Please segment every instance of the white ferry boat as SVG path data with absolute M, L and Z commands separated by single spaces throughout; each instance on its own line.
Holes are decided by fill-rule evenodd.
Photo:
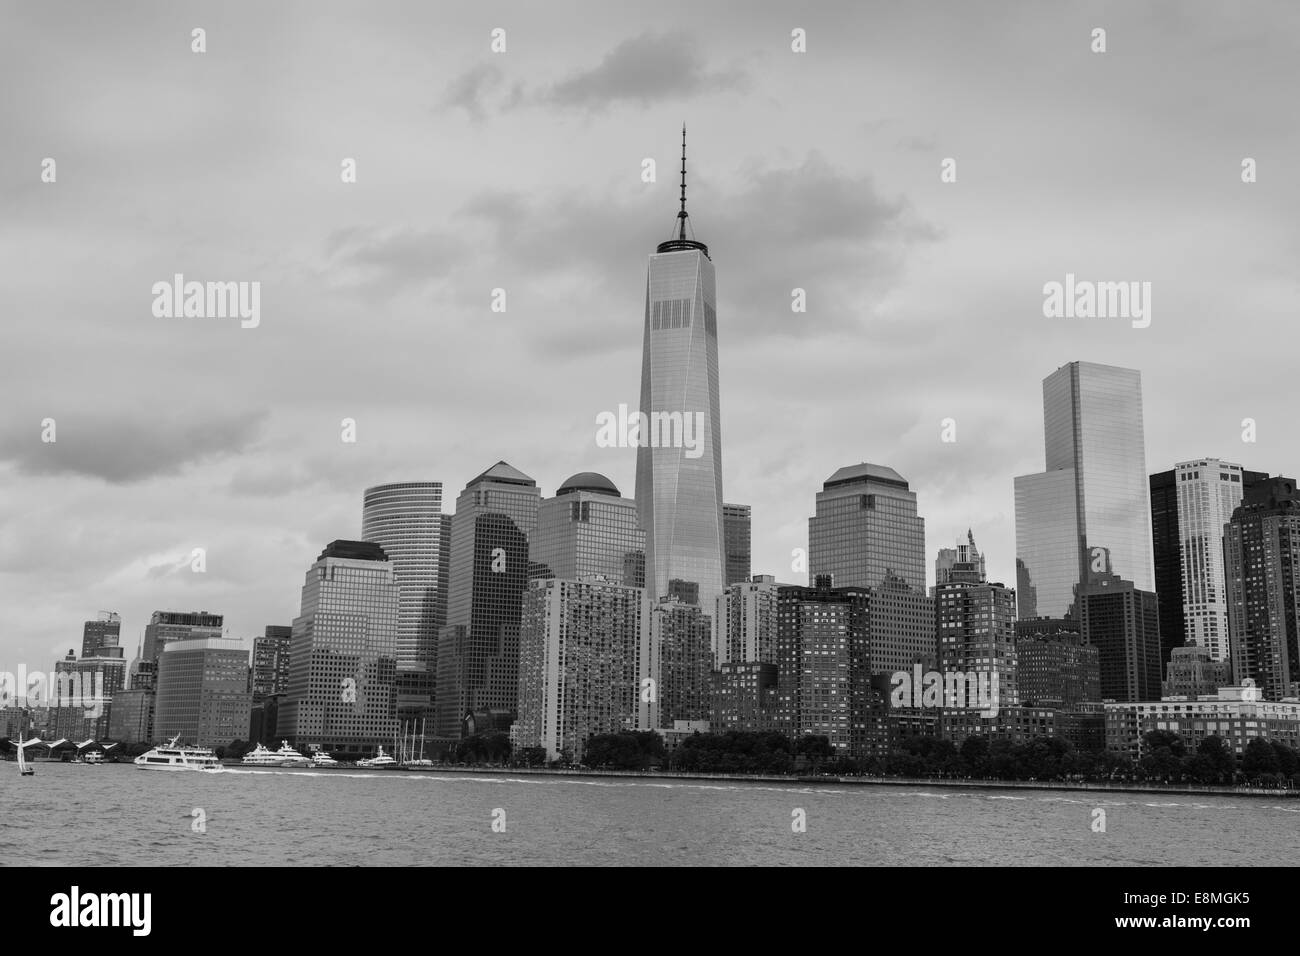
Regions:
M 177 771 L 219 768 L 220 764 L 213 750 L 206 748 L 179 746 L 177 736 L 167 743 L 156 747 L 144 754 L 135 758 L 134 764 L 143 769 Z
M 101 765 L 104 760 L 104 755 L 102 751 L 91 751 L 82 758 L 83 762 L 88 765 Z
M 335 759 L 324 750 L 313 752 L 310 759 L 310 765 L 316 768 L 335 768 L 341 766 L 340 762 Z
M 377 769 L 383 769 L 389 767 L 394 766 L 398 763 L 392 756 L 385 754 L 382 746 L 380 746 L 376 757 L 363 759 L 357 761 L 357 766 L 362 768 Z

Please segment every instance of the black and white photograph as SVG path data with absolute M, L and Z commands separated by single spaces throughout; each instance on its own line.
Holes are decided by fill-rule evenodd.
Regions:
M 1300 5 L 1284 0 L 826 0 L 404 2 L 400 0 L 0 0 L 0 785 L 0 897 L 43 927 L 182 940 L 203 929 L 177 912 L 196 905 L 292 931 L 320 932 L 341 914 L 395 930 L 446 922 L 398 892 L 413 868 L 847 867 L 878 870 L 873 908 L 924 906 L 1006 873 L 1027 907 L 1080 906 L 1054 933 L 1236 946 L 1286 914 L 1244 882 L 1300 861 L 1300 451 L 1295 414 L 1300 282 Z M 302 875 L 281 900 L 257 870 L 289 867 Z M 221 870 L 183 890 L 173 868 Z M 927 868 L 892 886 L 886 868 Z

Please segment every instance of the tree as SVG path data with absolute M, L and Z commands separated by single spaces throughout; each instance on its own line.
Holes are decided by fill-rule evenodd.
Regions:
M 1281 764 L 1277 754 L 1272 745 L 1268 740 L 1261 738 L 1254 738 L 1248 744 L 1244 751 L 1241 763 L 1241 770 L 1249 780 L 1254 780 L 1266 774 L 1275 774 L 1279 772 Z
M 979 735 L 970 735 L 962 742 L 959 752 L 966 771 L 972 777 L 984 777 L 988 774 L 989 742 L 986 737 Z

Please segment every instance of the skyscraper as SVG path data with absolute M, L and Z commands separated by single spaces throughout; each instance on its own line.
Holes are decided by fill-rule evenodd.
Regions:
M 984 557 L 976 548 L 972 532 L 968 529 L 967 541 L 963 543 L 959 541 L 955 548 L 943 548 L 939 550 L 935 565 L 936 573 L 936 586 L 957 582 L 977 584 L 986 582 L 986 570 Z
M 1077 592 L 1091 575 L 1112 572 L 1144 591 L 1154 591 L 1148 478 L 1146 474 L 1140 372 L 1086 362 L 1071 362 L 1043 380 L 1046 471 L 1015 478 L 1018 611 L 1022 620 L 1040 617 L 1061 618 L 1078 615 Z
M 1133 583 L 1117 575 L 1094 574 L 1080 591 L 1081 629 L 1084 641 L 1097 648 L 1101 695 L 1103 699 L 1122 702 L 1158 700 L 1161 692 L 1162 676 L 1157 598 L 1154 592 L 1135 588 Z
M 130 670 L 130 689 L 150 689 L 154 686 L 157 659 L 167 644 L 174 640 L 189 640 L 220 639 L 223 635 L 223 615 L 202 612 L 154 611 L 145 630 L 142 647 Z
M 924 521 L 917 513 L 917 499 L 904 478 L 891 468 L 867 463 L 840 468 L 823 484 L 823 490 L 816 495 L 816 514 L 809 519 L 809 580 L 831 574 L 834 587 L 874 587 L 890 578 L 925 593 Z
M 1215 662 L 1229 660 L 1227 607 L 1223 553 L 1223 531 L 1246 490 L 1268 478 L 1266 473 L 1244 470 L 1240 465 L 1211 458 L 1178 463 L 1175 469 L 1151 475 L 1152 525 L 1156 587 L 1159 603 L 1163 665 L 1168 665 L 1173 650 L 1187 644 L 1206 648 Z
M 510 733 L 516 746 L 543 746 L 552 760 L 567 751 L 571 759 L 580 761 L 587 738 L 595 734 L 653 728 L 642 720 L 642 663 L 646 658 L 644 644 L 649 638 L 648 608 L 642 588 L 627 586 L 591 574 L 578 580 L 534 579 L 523 603 L 519 679 L 518 716 Z
M 725 581 L 718 352 L 714 268 L 706 244 L 687 238 L 685 167 L 685 131 L 683 127 L 682 178 L 677 237 L 660 243 L 649 259 L 644 324 L 640 412 L 650 426 L 639 435 L 635 495 L 641 527 L 646 531 L 646 588 L 651 600 L 673 593 L 693 599 L 711 611 Z
M 717 600 L 716 628 L 718 637 L 715 653 L 717 665 L 747 663 L 775 663 L 777 622 L 777 595 L 779 586 L 771 575 L 755 575 L 751 581 L 731 584 Z
M 258 703 L 268 696 L 286 693 L 288 682 L 292 626 L 267 625 L 263 636 L 254 639 L 252 662 L 251 689 L 253 702 Z
M 397 731 L 396 702 L 396 652 L 400 613 L 400 590 L 393 565 L 380 546 L 372 542 L 337 540 L 327 546 L 306 573 L 299 616 L 293 621 L 287 694 L 277 714 L 278 729 L 298 745 L 354 754 L 367 753 L 394 737 Z
M 997 674 L 997 699 L 999 706 L 1012 707 L 1018 705 L 1015 627 L 1015 593 L 1001 584 L 986 581 L 984 556 L 976 550 L 972 534 L 968 530 L 968 542 L 953 549 L 941 549 L 936 563 L 937 581 L 934 592 L 940 670 L 980 674 Z
M 530 538 L 536 528 L 539 492 L 535 481 L 502 460 L 470 481 L 458 498 L 452 522 L 447 624 L 440 632 L 437 663 L 436 732 L 441 739 L 460 739 L 464 720 L 475 713 L 508 726 L 515 713 L 518 695 L 519 644 L 522 598 L 528 583 Z
M 121 617 L 115 612 L 101 611 L 96 620 L 84 622 L 81 657 L 106 657 L 122 658 L 124 652 L 120 645 L 120 637 Z
M 431 669 L 435 666 L 438 634 L 446 622 L 446 613 L 449 536 L 444 533 L 449 517 L 442 514 L 442 482 L 414 481 L 379 485 L 364 490 L 361 539 L 380 545 L 394 566 L 395 579 L 400 590 L 397 662 L 399 670 Z
M 1300 695 L 1300 496 L 1294 479 L 1278 477 L 1251 487 L 1223 532 L 1232 671 L 1237 684 L 1251 678 L 1267 701 L 1276 701 Z
M 640 558 L 645 546 L 645 535 L 638 523 L 635 501 L 621 497 L 618 488 L 605 476 L 589 471 L 570 476 L 557 490 L 554 497 L 542 500 L 538 506 L 536 530 L 529 536 L 530 576 L 574 580 L 600 574 L 606 581 L 641 588 L 644 563 Z
M 154 717 L 155 736 L 165 740 L 179 735 L 182 743 L 206 747 L 226 746 L 235 740 L 245 740 L 248 731 L 251 696 L 248 690 L 249 652 L 236 641 L 212 638 L 168 641 L 158 659 L 156 706 Z
M 821 576 L 814 587 L 782 586 L 778 589 L 777 692 L 781 726 L 791 738 L 824 734 L 839 753 L 856 756 L 867 752 L 866 739 L 871 723 L 867 716 L 873 700 L 870 653 L 871 635 L 870 589 L 860 588 L 832 588 L 829 576 Z
M 676 721 L 709 721 L 711 714 L 711 676 L 714 664 L 712 646 L 712 615 L 703 612 L 698 605 L 686 603 L 674 598 L 664 598 L 650 608 L 650 675 L 657 675 L 658 725 L 670 729 Z
M 725 582 L 728 586 L 749 580 L 751 569 L 751 506 L 723 503 L 725 561 Z

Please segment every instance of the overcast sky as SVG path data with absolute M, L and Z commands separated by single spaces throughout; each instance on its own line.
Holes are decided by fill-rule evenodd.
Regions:
M 599 470 L 633 496 L 635 450 L 595 447 L 595 415 L 638 403 L 646 258 L 674 226 L 680 124 L 689 124 L 691 222 L 716 263 L 725 500 L 753 505 L 754 571 L 788 579 L 821 483 L 840 466 L 865 460 L 892 466 L 911 482 L 927 525 L 927 563 L 971 526 L 994 578 L 1014 584 L 1013 476 L 1043 469 L 1041 379 L 1076 358 L 1142 370 L 1148 471 L 1211 455 L 1275 473 L 1300 471 L 1294 416 L 1297 277 L 1299 7 L 1293 3 L 822 3 L 809 10 L 778 3 L 167 3 L 0 3 L 0 508 L 0 669 L 49 668 L 101 608 L 119 610 L 129 657 L 154 608 L 225 612 L 231 635 L 246 638 L 296 617 L 304 573 L 328 541 L 359 536 L 362 489 L 389 480 L 442 480 L 449 510 L 465 482 L 501 458 L 535 478 L 547 497 L 572 472 Z M 1043 286 L 1070 272 L 1082 279 L 1152 282 L 1152 323 L 1043 317 Z M 151 286 L 180 272 L 189 279 L 261 282 L 261 325 L 244 330 L 237 319 L 155 318 Z M 807 289 L 808 313 L 791 313 L 792 288 Z M 1258 183 L 1241 183 L 1242 158 L 1257 160 Z M 207 573 L 190 571 L 192 548 L 207 549 Z M 957 160 L 957 183 L 939 181 L 943 158 Z M 1242 418 L 1257 419 L 1258 442 L 1242 443 Z M 957 419 L 957 442 L 939 441 L 943 418 Z M 340 441 L 342 418 L 357 420 L 356 444 Z M 791 52 L 792 29 L 807 30 L 807 53 Z M 341 161 L 356 159 L 357 183 L 341 183 Z M 645 157 L 658 161 L 658 182 L 641 182 Z M 206 53 L 191 53 L 193 28 L 206 29 Z M 1091 52 L 1093 28 L 1105 28 L 1107 53 Z M 507 312 L 489 309 L 496 287 L 507 289 Z M 55 158 L 57 181 L 41 182 L 43 158 Z M 41 442 L 44 418 L 56 419 L 56 443 Z M 489 49 L 496 27 L 506 30 L 506 53 Z

